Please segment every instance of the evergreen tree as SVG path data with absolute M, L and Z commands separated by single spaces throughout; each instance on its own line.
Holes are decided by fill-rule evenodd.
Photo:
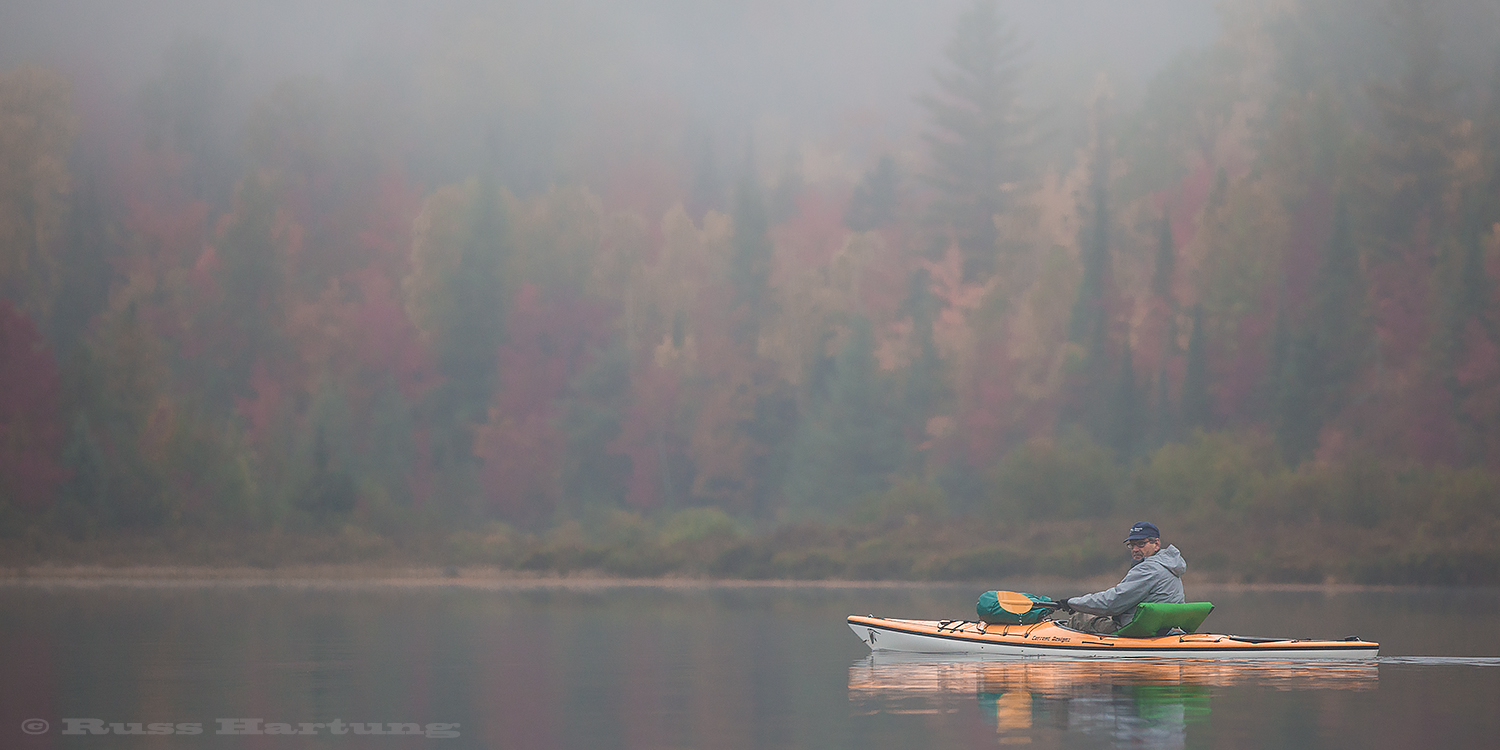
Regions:
M 448 319 L 440 322 L 443 333 L 437 353 L 438 367 L 447 380 L 454 416 L 464 422 L 483 420 L 485 406 L 496 383 L 496 353 L 504 338 L 505 301 L 502 267 L 511 251 L 508 224 L 495 180 L 482 179 L 473 206 L 472 228 L 464 246 L 450 288 L 453 303 L 449 308 Z
M 800 210 L 799 200 L 806 187 L 801 168 L 799 156 L 794 152 L 787 157 L 780 176 L 770 193 L 768 215 L 770 224 L 781 224 L 797 217 Z
M 983 280 L 996 270 L 998 236 L 993 218 L 1011 208 L 1007 188 L 1026 179 L 1023 155 L 1029 128 L 1019 107 L 1020 48 L 1013 29 L 1002 20 L 995 0 L 977 0 L 960 18 L 954 36 L 945 50 L 951 68 L 936 73 L 937 92 L 920 99 L 931 115 L 932 129 L 926 135 L 932 161 L 931 182 L 940 194 L 934 206 L 936 220 L 951 231 L 964 255 L 966 279 Z
M 109 297 L 109 288 L 116 274 L 112 265 L 119 253 L 119 244 L 115 239 L 111 219 L 104 204 L 105 198 L 95 171 L 87 169 L 81 176 L 79 188 L 73 194 L 69 220 L 64 230 L 64 241 L 59 255 L 60 283 L 49 328 L 51 346 L 62 358 L 66 358 L 74 348 L 82 345 L 90 322 L 101 312 Z
M 106 515 L 110 496 L 108 463 L 93 434 L 93 430 L 86 415 L 78 412 L 75 416 L 68 440 L 62 455 L 62 463 L 67 472 L 67 477 L 60 489 L 58 506 L 60 522 L 67 533 L 76 539 L 88 537 L 100 526 Z
M 1108 297 L 1112 281 L 1109 235 L 1108 183 L 1110 156 L 1101 105 L 1096 105 L 1096 138 L 1082 225 L 1079 238 L 1080 254 L 1083 270 L 1068 327 L 1069 340 L 1076 343 L 1102 341 L 1099 331 L 1108 326 L 1109 302 Z M 1090 349 L 1090 363 L 1097 366 L 1100 352 Z
M 924 434 L 927 419 L 933 414 L 944 396 L 943 364 L 938 352 L 934 336 L 934 322 L 942 304 L 931 291 L 931 275 L 926 269 L 916 269 L 909 275 L 906 309 L 912 320 L 912 333 L 917 350 L 907 373 L 903 401 L 907 429 L 914 436 L 919 437 Z
M 220 238 L 217 249 L 221 264 L 218 277 L 223 296 L 221 304 L 213 313 L 225 335 L 213 343 L 217 356 L 200 364 L 206 369 L 198 372 L 199 382 L 206 383 L 211 403 L 227 408 L 233 398 L 245 394 L 254 364 L 279 355 L 285 316 L 285 273 L 275 228 L 277 205 L 276 191 L 268 178 L 253 175 L 242 182 L 237 192 L 235 209 Z
M 1177 305 L 1173 289 L 1176 259 L 1175 247 L 1169 214 L 1164 214 L 1160 226 L 1158 247 L 1154 266 L 1152 286 L 1154 301 L 1159 313 L 1165 317 L 1159 360 L 1159 370 L 1154 383 L 1155 391 L 1152 398 L 1154 412 L 1151 419 L 1152 429 L 1151 448 L 1156 447 L 1177 438 L 1176 418 L 1169 399 L 1170 386 L 1168 367 L 1177 354 Z
M 1295 464 L 1316 449 L 1322 422 L 1314 412 L 1315 404 L 1311 403 L 1306 360 L 1309 353 L 1306 340 L 1294 341 L 1284 298 L 1278 306 L 1274 327 L 1272 347 L 1272 363 L 1274 423 L 1278 442 L 1285 457 Z
M 321 526 L 332 525 L 340 518 L 353 510 L 358 500 L 358 490 L 347 463 L 335 455 L 342 452 L 335 449 L 327 435 L 325 426 L 319 423 L 314 429 L 314 436 L 311 454 L 311 473 L 303 489 L 294 499 L 295 505 L 310 514 L 316 523 Z
M 845 226 L 854 231 L 862 232 L 881 228 L 894 223 L 899 202 L 899 178 L 894 160 L 888 154 L 881 157 L 875 168 L 865 175 L 860 185 L 855 188 L 844 217 Z
M 1177 417 L 1170 398 L 1170 386 L 1168 373 L 1164 365 L 1154 382 L 1154 392 L 1152 402 L 1154 409 L 1152 422 L 1155 432 L 1150 448 L 1154 449 L 1162 445 L 1179 439 L 1179 429 Z
M 1384 127 L 1385 137 L 1376 146 L 1376 156 L 1382 173 L 1378 189 L 1387 203 L 1379 214 L 1380 228 L 1397 243 L 1409 239 L 1422 221 L 1439 230 L 1447 220 L 1442 206 L 1455 172 L 1455 155 L 1466 146 L 1461 121 L 1451 109 L 1451 101 L 1459 86 L 1443 76 L 1442 41 L 1437 18 L 1424 0 L 1397 0 L 1390 4 L 1390 22 L 1405 58 L 1405 68 L 1397 81 L 1373 83 L 1368 92 Z
M 838 512 L 860 497 L 887 489 L 892 475 L 899 469 L 903 450 L 901 426 L 892 409 L 892 395 L 874 357 L 875 342 L 870 323 L 862 317 L 854 319 L 849 339 L 838 355 L 828 381 L 827 396 L 812 404 L 795 437 L 785 491 L 792 506 L 807 511 Z
M 1164 213 L 1159 227 L 1157 252 L 1155 258 L 1152 285 L 1152 292 L 1154 296 L 1167 302 L 1171 308 L 1175 310 L 1175 301 L 1173 289 L 1173 281 L 1176 269 L 1176 257 L 1175 246 L 1170 219 L 1170 214 Z
M 1084 218 L 1078 235 L 1082 273 L 1068 323 L 1068 340 L 1083 347 L 1083 358 L 1075 372 L 1071 390 L 1070 406 L 1063 414 L 1063 421 L 1081 427 L 1099 444 L 1111 444 L 1113 425 L 1111 349 L 1112 267 L 1109 244 L 1108 168 L 1109 154 L 1102 114 L 1102 104 L 1096 103 L 1095 116 L 1096 136 L 1091 163 L 1091 178 L 1081 212 Z
M 700 222 L 709 210 L 722 210 L 724 201 L 723 197 L 724 187 L 717 167 L 711 138 L 704 137 L 694 169 L 693 181 L 687 201 L 687 209 L 694 220 Z
M 1122 355 L 1121 368 L 1109 410 L 1108 440 L 1118 462 L 1127 463 L 1138 457 L 1143 442 L 1141 438 L 1142 421 L 1140 395 L 1135 373 L 1131 346 L 1127 337 Z
M 1453 399 L 1453 413 L 1467 440 L 1467 459 L 1479 459 L 1495 431 L 1492 409 L 1480 405 L 1487 399 L 1481 395 L 1500 386 L 1500 376 L 1488 368 L 1471 366 L 1486 359 L 1486 351 L 1500 350 L 1500 322 L 1495 313 L 1493 283 L 1486 267 L 1487 244 L 1496 224 L 1500 222 L 1500 55 L 1496 59 L 1485 108 L 1476 119 L 1476 143 L 1479 159 L 1478 180 L 1465 191 L 1456 241 L 1451 244 L 1441 278 L 1444 302 L 1442 325 L 1437 342 L 1445 385 Z
M 751 455 L 747 472 L 753 481 L 753 490 L 750 496 L 752 513 L 761 518 L 769 517 L 782 489 L 793 457 L 794 439 L 799 422 L 795 388 L 768 367 L 763 367 L 757 378 L 762 384 L 755 399 L 750 422 L 745 427 L 746 434 L 762 448 Z
M 1324 404 L 1324 418 L 1333 418 L 1348 400 L 1355 381 L 1368 363 L 1373 346 L 1373 336 L 1368 317 L 1368 288 L 1361 265 L 1359 249 L 1355 241 L 1347 201 L 1341 196 L 1336 204 L 1333 228 L 1314 283 L 1313 317 L 1310 328 L 1317 371 L 1321 374 L 1317 397 Z
M 1470 225 L 1485 231 L 1500 221 L 1500 55 L 1497 55 L 1489 87 L 1486 109 L 1478 121 L 1481 168 L 1481 178 L 1477 188 L 1473 193 L 1476 198 L 1468 203 L 1473 207 Z
M 1314 295 L 1308 319 L 1294 332 L 1287 312 L 1279 312 L 1274 358 L 1281 360 L 1280 389 L 1277 400 L 1278 436 L 1288 460 L 1295 463 L 1313 454 L 1325 423 L 1337 416 L 1349 400 L 1353 385 L 1368 362 L 1373 343 L 1367 320 L 1366 301 L 1367 291 L 1345 199 L 1340 198 L 1336 207 L 1333 228 L 1313 282 Z
M 746 164 L 738 181 L 735 198 L 733 243 L 728 272 L 734 313 L 734 339 L 754 354 L 762 323 L 771 312 L 769 281 L 774 247 L 769 236 L 770 220 L 763 192 L 755 174 L 753 154 L 747 154 Z
M 141 88 L 141 104 L 145 119 L 145 141 L 150 150 L 164 150 L 188 156 L 185 174 L 190 195 L 222 206 L 230 196 L 235 172 L 234 143 L 226 136 L 227 130 L 224 120 L 229 108 L 229 95 L 237 65 L 222 45 L 208 38 L 183 36 L 172 40 L 165 49 L 160 73 Z
M 1181 422 L 1184 430 L 1205 429 L 1211 428 L 1212 408 L 1209 390 L 1207 360 L 1207 344 L 1202 304 L 1194 306 L 1192 317 L 1192 328 L 1187 349 L 1181 399 Z
M 630 393 L 630 357 L 621 342 L 603 352 L 572 381 L 564 404 L 561 428 L 566 447 L 561 479 L 562 503 L 571 506 L 559 509 L 564 517 L 576 517 L 579 511 L 589 507 L 617 507 L 623 503 L 630 470 L 629 457 L 609 450 L 610 443 L 620 435 L 625 402 Z

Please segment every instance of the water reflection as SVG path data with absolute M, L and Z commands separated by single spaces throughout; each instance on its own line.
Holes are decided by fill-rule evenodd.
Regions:
M 1184 747 L 1189 726 L 1208 720 L 1212 699 L 1219 689 L 1242 685 L 1274 690 L 1374 690 L 1379 686 L 1376 662 L 1341 663 L 1188 661 L 1180 660 L 1123 662 L 1035 660 L 935 660 L 928 655 L 873 654 L 850 665 L 848 681 L 849 696 L 857 714 L 955 712 L 958 700 L 973 696 L 999 735 L 1000 744 L 1026 744 L 1050 734 L 1086 735 L 1121 746 Z

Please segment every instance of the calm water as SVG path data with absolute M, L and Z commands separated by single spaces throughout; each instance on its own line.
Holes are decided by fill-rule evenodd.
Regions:
M 1242 634 L 1337 638 L 1355 633 L 1383 644 L 1381 661 L 1348 665 L 941 661 L 871 655 L 842 622 L 850 612 L 937 618 L 969 616 L 978 588 L 650 588 L 499 590 L 465 587 L 51 587 L 0 585 L 0 748 L 229 747 L 759 748 L 1094 747 L 1494 747 L 1500 732 L 1500 591 L 1419 591 L 1342 593 L 1194 591 L 1219 605 L 1204 627 Z M 227 735 L 219 719 L 258 719 L 260 731 L 310 731 L 305 735 Z M 114 736 L 132 724 L 172 735 Z M 363 737 L 373 723 L 408 734 Z M 45 719 L 45 733 L 26 735 L 23 721 Z M 109 729 L 112 735 L 66 734 L 68 718 L 76 730 Z

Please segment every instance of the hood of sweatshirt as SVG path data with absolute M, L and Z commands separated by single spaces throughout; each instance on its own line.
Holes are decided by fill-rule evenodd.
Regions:
M 1173 545 L 1169 545 L 1153 555 L 1142 560 L 1139 564 L 1149 561 L 1153 561 L 1159 564 L 1179 578 L 1183 576 L 1187 568 L 1187 564 L 1178 549 Z

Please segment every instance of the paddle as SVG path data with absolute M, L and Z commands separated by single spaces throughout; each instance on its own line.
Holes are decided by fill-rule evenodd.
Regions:
M 1040 602 L 1034 601 L 1024 594 L 1010 591 L 996 591 L 997 598 L 1000 608 L 1010 613 L 1019 615 L 1028 612 L 1035 607 L 1055 609 L 1061 606 L 1058 602 Z

